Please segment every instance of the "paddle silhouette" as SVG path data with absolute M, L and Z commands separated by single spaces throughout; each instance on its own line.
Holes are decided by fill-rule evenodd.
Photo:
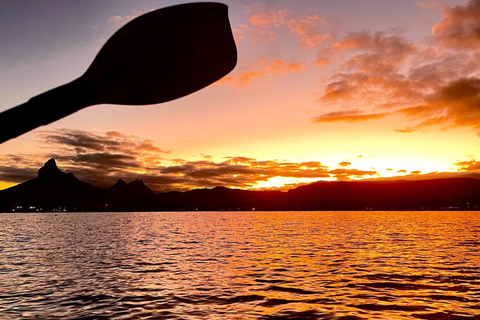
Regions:
M 220 79 L 235 67 L 237 60 L 237 52 L 228 17 L 228 8 L 225 4 L 208 2 L 183 4 L 164 8 L 145 14 L 133 20 L 121 28 L 107 41 L 85 73 L 76 80 L 37 96 L 21 105 L 0 113 L 0 143 L 7 141 L 42 125 L 46 125 L 76 112 L 88 106 L 99 104 L 145 105 L 165 102 L 179 98 L 199 90 Z

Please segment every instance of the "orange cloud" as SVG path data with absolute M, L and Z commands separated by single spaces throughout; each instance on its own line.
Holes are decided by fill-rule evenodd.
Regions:
M 266 63 L 265 69 L 274 73 L 281 74 L 285 73 L 286 72 L 301 72 L 306 70 L 306 66 L 302 63 L 289 63 L 279 60 L 274 59 L 271 63 Z
M 322 67 L 330 64 L 333 62 L 329 59 L 324 57 L 318 57 L 314 62 L 314 64 L 318 67 Z
M 378 172 L 372 170 L 368 170 L 348 169 L 335 169 L 328 172 L 331 174 L 337 175 L 337 178 L 340 179 L 344 177 L 351 176 L 357 177 L 362 176 L 373 176 L 378 175 Z
M 340 121 L 351 122 L 365 121 L 384 118 L 388 115 L 388 113 L 366 114 L 360 114 L 360 111 L 356 110 L 352 110 L 350 111 L 340 111 L 328 113 L 314 118 L 312 121 L 315 122 L 336 122 Z
M 447 85 L 428 97 L 426 104 L 414 107 L 398 110 L 397 113 L 402 113 L 410 117 L 425 119 L 414 126 L 403 130 L 406 132 L 410 132 L 434 125 L 471 127 L 480 135 L 480 78 L 463 78 L 452 82 Z
M 440 88 L 436 92 L 424 97 L 424 104 L 413 107 L 402 108 L 391 112 L 375 113 L 364 113 L 360 110 L 335 111 L 321 115 L 312 119 L 313 122 L 327 122 L 344 121 L 349 122 L 364 121 L 378 119 L 394 114 L 403 115 L 407 117 L 420 119 L 421 121 L 410 127 L 394 130 L 403 133 L 410 133 L 428 127 L 441 125 L 446 129 L 452 127 L 472 127 L 480 136 L 480 78 L 462 78 L 454 81 Z
M 468 161 L 461 161 L 454 164 L 459 167 L 461 171 L 470 172 L 475 172 L 480 171 L 480 161 L 472 160 Z
M 350 51 L 363 51 L 363 53 L 354 55 L 346 64 L 346 67 L 351 70 L 353 69 L 359 71 L 384 74 L 396 71 L 396 68 L 408 57 L 417 50 L 416 46 L 403 37 L 395 35 L 389 35 L 383 32 L 357 32 L 349 35 L 342 41 L 333 44 L 332 49 L 337 52 Z
M 39 141 L 47 152 L 36 154 L 6 155 L 0 157 L 0 181 L 12 183 L 22 182 L 36 176 L 36 171 L 46 159 L 54 157 L 62 168 L 69 172 L 73 172 L 80 179 L 101 187 L 109 187 L 119 178 L 129 181 L 139 178 L 155 191 L 183 190 L 219 186 L 250 188 L 254 187 L 260 182 L 265 182 L 273 178 L 302 179 L 346 179 L 378 175 L 375 171 L 340 168 L 333 170 L 317 161 L 295 162 L 272 160 L 260 160 L 244 157 L 227 157 L 223 162 L 215 162 L 208 158 L 198 161 L 191 161 L 180 159 L 163 159 L 164 152 L 147 140 L 117 132 L 102 133 L 61 129 L 63 130 L 43 131 L 39 134 Z M 342 166 L 348 166 L 345 161 Z
M 418 88 L 401 70 L 408 59 L 418 52 L 417 47 L 403 37 L 388 34 L 381 32 L 358 32 L 347 35 L 342 41 L 334 43 L 331 47 L 321 51 L 317 57 L 316 65 L 321 66 L 328 63 L 342 53 L 353 53 L 341 67 L 341 71 L 331 77 L 329 82 L 324 89 L 324 93 L 319 100 L 322 104 L 336 104 L 342 101 L 343 107 L 358 108 L 358 103 L 365 106 L 386 108 L 405 107 L 412 103 L 420 103 L 423 96 L 422 88 Z M 378 115 L 371 118 L 378 118 Z
M 325 24 L 325 19 L 317 15 L 312 15 L 308 16 L 303 16 L 296 18 L 288 20 L 286 24 L 290 30 L 294 38 L 297 38 L 300 46 L 307 48 L 317 46 L 321 44 L 326 40 L 332 38 L 332 34 L 322 32 L 320 25 Z
M 288 14 L 287 10 L 283 9 L 281 10 L 264 11 L 253 14 L 249 17 L 250 24 L 256 27 L 279 27 L 285 24 L 287 14 Z
M 249 14 L 248 23 L 243 23 L 235 31 L 239 36 L 240 41 L 247 37 L 259 42 L 270 43 L 275 41 L 277 37 L 276 33 L 277 29 L 285 28 L 289 30 L 292 38 L 297 40 L 300 46 L 306 48 L 318 46 L 328 39 L 332 37 L 331 33 L 324 31 L 328 26 L 324 18 L 318 15 L 313 15 L 295 16 L 293 12 L 285 9 L 275 10 L 266 10 L 265 6 L 259 5 L 253 5 L 248 8 Z
M 480 43 L 480 0 L 472 0 L 465 6 L 457 6 L 444 9 L 443 14 L 443 19 L 438 23 L 433 26 L 432 31 L 441 45 L 448 47 L 460 49 L 471 49 L 478 50 Z
M 313 118 L 312 122 L 324 122 L 345 121 L 349 122 L 375 120 L 391 115 L 402 115 L 415 121 L 412 125 L 405 128 L 396 128 L 396 132 L 407 133 L 433 126 L 440 126 L 444 129 L 455 127 L 472 127 L 480 136 L 480 77 L 480 62 L 476 54 L 468 51 L 454 53 L 433 47 L 421 50 L 405 38 L 397 35 L 390 35 L 383 32 L 358 32 L 349 35 L 319 53 L 318 58 L 331 60 L 340 56 L 344 53 L 351 53 L 342 65 L 340 72 L 332 76 L 324 88 L 323 95 L 317 100 L 323 105 L 328 105 L 330 110 L 341 103 L 342 110 L 325 113 Z M 467 7 L 457 7 L 446 9 L 444 14 L 450 17 L 475 16 L 480 9 L 480 1 L 471 1 Z M 450 20 L 444 17 L 441 24 L 446 25 L 445 21 Z M 388 111 L 372 112 L 379 109 Z
M 231 74 L 219 80 L 217 83 L 222 84 L 230 84 L 236 87 L 241 88 L 248 86 L 256 78 L 260 78 L 272 76 L 276 76 L 292 72 L 301 72 L 306 70 L 306 66 L 302 63 L 297 62 L 289 63 L 279 60 L 275 59 L 270 61 L 266 60 L 258 60 L 255 66 L 256 69 L 247 71 L 243 70 L 235 71 Z

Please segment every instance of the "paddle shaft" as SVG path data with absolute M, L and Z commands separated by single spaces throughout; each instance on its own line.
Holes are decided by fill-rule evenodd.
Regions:
M 40 126 L 46 125 L 74 113 L 79 110 L 93 104 L 92 100 L 84 89 L 85 85 L 81 78 L 46 92 L 31 99 L 25 103 L 0 113 L 0 143 L 7 141 L 36 128 Z

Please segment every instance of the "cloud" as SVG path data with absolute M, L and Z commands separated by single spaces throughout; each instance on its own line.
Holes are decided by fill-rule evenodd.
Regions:
M 278 30 L 285 29 L 289 31 L 291 37 L 297 41 L 298 45 L 304 48 L 315 47 L 320 45 L 326 40 L 332 38 L 332 34 L 323 30 L 329 27 L 327 22 L 324 17 L 316 14 L 312 15 L 297 15 L 290 10 L 285 9 L 273 10 L 267 10 L 266 5 L 252 5 L 247 8 L 249 17 L 248 22 L 240 24 L 234 31 L 240 41 L 248 37 L 254 41 L 268 44 L 276 41 Z
M 286 73 L 291 73 L 302 72 L 306 70 L 306 67 L 303 63 L 295 62 L 290 63 L 276 59 L 271 60 L 258 60 L 254 66 L 252 70 L 242 70 L 236 71 L 224 77 L 217 82 L 219 84 L 229 84 L 234 86 L 238 88 L 242 88 L 247 86 L 251 84 L 254 79 L 258 78 L 262 78 L 282 75 Z
M 373 32 L 365 31 L 349 33 L 343 40 L 334 43 L 319 52 L 318 57 L 320 60 L 325 59 L 330 60 L 342 53 L 354 53 L 346 63 L 345 68 L 352 70 L 367 72 L 375 72 L 383 74 L 395 71 L 397 66 L 403 63 L 405 59 L 418 50 L 417 46 L 404 37 L 395 34 L 391 34 L 381 31 Z
M 276 29 L 281 28 L 285 25 L 289 13 L 286 9 L 276 10 L 267 10 L 264 5 L 251 5 L 247 7 L 248 22 L 239 24 L 238 27 L 234 28 L 234 33 L 237 37 L 238 41 L 242 41 L 246 39 L 259 43 L 270 44 L 276 41 L 277 37 Z
M 8 182 L 13 183 L 17 183 L 25 181 L 33 178 L 37 176 L 37 170 L 32 168 L 28 168 L 20 167 L 13 165 L 8 166 L 0 166 L 0 181 Z
M 50 157 L 55 157 L 61 169 L 68 172 L 72 172 L 80 179 L 101 187 L 111 186 L 119 178 L 129 181 L 140 178 L 156 192 L 177 190 L 182 191 L 197 188 L 208 188 L 218 186 L 225 186 L 245 189 L 258 187 L 263 182 L 268 183 L 273 180 L 288 181 L 283 189 L 323 179 L 349 180 L 362 178 L 375 179 L 382 179 L 376 170 L 362 170 L 351 168 L 352 163 L 345 161 L 338 163 L 339 168 L 330 168 L 317 161 L 292 162 L 275 160 L 259 160 L 247 157 L 227 157 L 220 161 L 214 161 L 209 157 L 196 161 L 181 159 L 164 159 L 165 153 L 153 144 L 144 149 L 141 141 L 150 141 L 138 137 L 126 135 L 118 132 L 101 133 L 64 129 L 49 131 L 40 131 L 39 140 L 46 153 L 9 155 L 0 156 L 0 181 L 18 183 L 36 177 L 38 168 Z M 455 163 L 460 169 L 461 173 L 432 173 L 421 176 L 419 171 L 413 171 L 404 177 L 408 179 L 450 177 L 466 174 L 477 174 L 480 170 L 480 162 L 472 160 Z M 138 146 L 130 149 L 118 145 L 114 139 L 120 139 L 127 146 Z M 77 139 L 58 139 L 59 132 Z M 398 173 L 405 174 L 406 170 L 399 170 Z M 115 150 L 110 152 L 106 149 Z
M 48 131 L 38 131 L 39 140 L 49 145 L 61 146 L 70 149 L 74 149 L 78 153 L 82 153 L 94 151 L 105 151 L 122 153 L 137 152 L 146 152 L 169 153 L 169 151 L 166 151 L 154 146 L 152 140 L 143 139 L 133 136 L 129 136 L 116 131 L 112 131 L 101 134 L 93 132 L 89 132 L 80 130 L 60 129 Z
M 431 93 L 446 84 L 462 77 L 468 77 L 473 75 L 480 70 L 480 63 L 477 58 L 466 53 L 457 52 L 453 53 L 443 53 L 439 54 L 434 48 L 429 48 L 433 50 L 425 50 L 414 57 L 418 65 L 411 66 L 408 71 L 408 79 L 417 87 L 425 91 L 425 94 Z
M 406 169 L 398 171 L 404 175 L 399 176 L 385 177 L 376 177 L 370 180 L 384 181 L 401 180 L 415 181 L 424 180 L 438 179 L 461 178 L 469 178 L 480 179 L 480 174 L 476 172 L 431 172 L 422 174 L 420 171 L 413 171 L 407 174 Z
M 469 172 L 479 172 L 480 170 L 480 161 L 472 160 L 468 161 L 461 161 L 454 164 L 459 167 L 460 171 Z
M 139 13 L 141 12 L 138 12 L 131 15 L 125 15 L 123 16 L 119 15 L 111 16 L 108 20 L 109 23 L 118 28 L 122 26 L 141 15 L 146 12 Z
M 304 64 L 300 63 L 289 63 L 279 60 L 274 59 L 271 63 L 266 65 L 265 69 L 273 73 L 280 74 L 282 74 L 288 72 L 301 72 L 306 70 L 306 66 Z
M 344 54 L 348 54 L 348 60 L 343 63 L 339 72 L 333 75 L 325 86 L 323 95 L 317 100 L 323 105 L 337 105 L 340 101 L 344 108 L 357 108 L 367 106 L 371 109 L 377 107 L 396 107 L 407 106 L 413 102 L 418 103 L 423 95 L 420 88 L 416 87 L 401 70 L 407 61 L 418 52 L 418 48 L 404 37 L 388 34 L 384 32 L 356 32 L 348 35 L 341 41 L 335 42 L 328 48 L 321 51 L 315 63 L 318 66 L 323 66 L 340 57 Z M 378 118 L 377 115 L 371 118 Z
M 108 153 L 91 153 L 87 154 L 78 154 L 74 156 L 63 156 L 57 155 L 56 158 L 60 161 L 65 162 L 74 163 L 78 165 L 88 166 L 97 169 L 109 171 L 119 169 L 117 168 L 127 169 L 131 169 L 138 168 L 142 166 L 135 155 L 112 154 Z
M 46 152 L 37 154 L 0 155 L 0 181 L 15 183 L 19 183 L 35 177 L 38 170 L 47 159 L 53 157 L 57 160 L 59 167 L 66 172 L 72 172 L 80 179 L 101 187 L 109 187 L 120 178 L 129 181 L 139 178 L 155 191 L 186 190 L 196 188 L 223 186 L 242 188 L 254 188 L 260 182 L 266 182 L 274 178 L 282 178 L 288 181 L 299 179 L 315 181 L 322 179 L 337 179 L 346 180 L 366 176 L 376 176 L 377 172 L 342 168 L 333 170 L 317 161 L 293 162 L 274 160 L 261 160 L 245 157 L 226 157 L 223 161 L 217 162 L 208 157 L 198 161 L 190 161 L 182 159 L 165 159 L 166 153 L 148 140 L 118 132 L 101 133 L 76 130 L 59 129 L 61 130 L 42 131 L 38 132 L 38 141 Z M 342 167 L 350 166 L 349 162 L 341 162 Z
M 37 169 L 43 165 L 43 159 L 38 159 L 38 157 L 33 156 L 26 154 L 9 154 L 0 156 L 0 181 L 12 183 L 17 183 L 25 181 L 33 178 L 37 176 Z
M 307 16 L 303 16 L 291 19 L 286 22 L 287 27 L 289 28 L 293 37 L 297 39 L 300 46 L 305 48 L 318 46 L 322 44 L 325 40 L 332 38 L 332 34 L 322 32 L 320 27 L 326 23 L 325 19 L 318 15 L 309 15 Z
M 340 121 L 351 122 L 366 121 L 376 119 L 380 119 L 386 117 L 389 113 L 365 114 L 361 114 L 359 110 L 352 110 L 350 111 L 338 111 L 324 114 L 319 116 L 312 119 L 313 122 L 336 122 Z
M 420 7 L 428 9 L 441 9 L 445 7 L 445 5 L 442 1 L 436 0 L 427 0 L 425 1 L 421 1 L 417 2 L 417 5 Z
M 329 59 L 324 57 L 318 57 L 314 62 L 315 65 L 320 68 L 321 67 L 328 65 L 330 65 L 332 62 L 333 61 Z
M 441 45 L 452 48 L 461 49 L 471 49 L 478 50 L 480 43 L 480 0 L 472 0 L 465 6 L 459 6 L 446 8 L 443 12 L 443 19 L 438 23 L 433 26 L 432 31 L 435 36 Z
M 330 122 L 343 121 L 348 122 L 365 121 L 379 119 L 392 115 L 402 115 L 408 118 L 419 119 L 419 121 L 413 125 L 402 129 L 396 129 L 395 132 L 409 133 L 433 126 L 443 126 L 443 130 L 454 127 L 469 127 L 473 129 L 480 135 L 480 78 L 462 78 L 446 84 L 445 86 L 438 88 L 436 92 L 425 96 L 423 104 L 412 107 L 401 108 L 393 111 L 380 113 L 363 113 L 360 109 L 341 111 L 335 111 L 321 115 L 312 119 L 313 122 Z
M 337 180 L 345 181 L 350 180 L 353 178 L 369 178 L 376 177 L 378 176 L 378 172 L 373 170 L 362 170 L 354 169 L 338 168 L 340 169 L 335 169 L 330 171 L 330 175 L 331 174 L 335 176 Z
M 250 24 L 256 27 L 280 27 L 284 25 L 286 21 L 286 19 L 288 12 L 286 9 L 278 10 L 273 10 L 267 11 L 263 8 L 259 8 L 261 12 L 253 13 L 248 19 Z
M 442 125 L 446 128 L 451 127 L 471 127 L 480 135 L 480 78 L 463 78 L 454 81 L 441 88 L 436 92 L 428 97 L 424 105 L 398 110 L 397 113 L 403 113 L 408 117 L 419 118 L 423 120 L 414 126 L 405 129 L 405 132 L 410 132 L 434 125 Z
M 340 121 L 349 122 L 376 120 L 392 115 L 403 117 L 412 124 L 403 128 L 393 129 L 400 133 L 410 133 L 430 127 L 437 126 L 444 130 L 456 127 L 470 127 L 480 135 L 480 56 L 475 52 L 466 50 L 462 52 L 445 50 L 434 46 L 421 48 L 402 36 L 383 32 L 357 32 L 348 35 L 343 39 L 334 43 L 329 47 L 319 52 L 318 59 L 334 60 L 346 55 L 346 60 L 341 66 L 339 72 L 330 77 L 318 102 L 324 107 L 328 107 L 329 111 L 312 118 L 313 122 L 319 123 Z M 446 23 L 448 17 L 462 17 L 469 21 L 466 17 L 476 16 L 480 8 L 480 1 L 471 1 L 466 7 L 455 7 L 445 9 L 441 25 L 453 27 Z
M 38 132 L 38 139 L 48 151 L 44 158 L 54 157 L 65 170 L 74 172 L 81 179 L 99 186 L 105 187 L 111 185 L 119 178 L 127 176 L 134 177 L 133 172 L 145 172 L 145 168 L 154 167 L 160 163 L 165 155 L 170 152 L 155 146 L 152 141 L 114 131 L 104 133 L 90 132 L 81 130 L 58 129 Z

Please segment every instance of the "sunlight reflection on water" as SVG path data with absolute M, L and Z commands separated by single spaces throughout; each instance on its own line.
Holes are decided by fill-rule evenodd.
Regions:
M 0 317 L 8 319 L 284 319 L 479 319 L 480 305 L 480 215 L 475 212 L 184 212 L 180 213 L 102 213 L 0 214 Z

